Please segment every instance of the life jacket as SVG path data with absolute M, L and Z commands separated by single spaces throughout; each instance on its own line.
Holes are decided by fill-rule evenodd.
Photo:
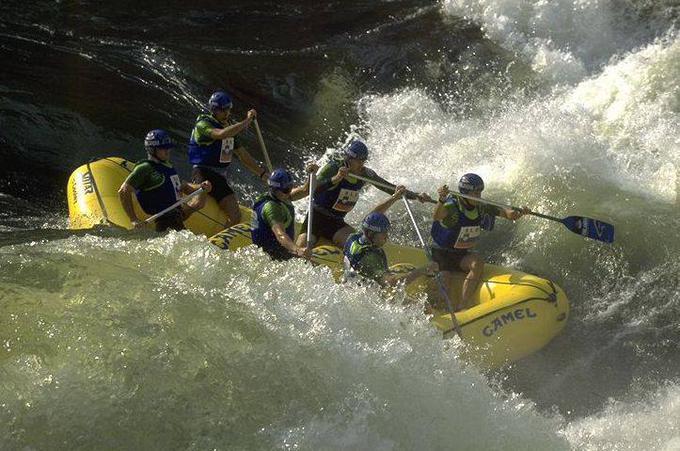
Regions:
M 295 234 L 295 214 L 293 205 L 275 198 L 270 192 L 256 199 L 253 208 L 255 214 L 252 221 L 251 228 L 251 234 L 253 243 L 262 248 L 267 252 L 278 251 L 287 251 L 278 241 L 270 225 L 268 225 L 263 216 L 263 209 L 268 202 L 274 202 L 285 206 L 289 213 L 289 223 L 286 227 L 286 233 L 293 241 Z
M 226 167 L 232 162 L 235 143 L 235 137 L 229 137 L 222 140 L 212 140 L 200 143 L 196 141 L 196 126 L 191 135 L 189 143 L 189 160 L 191 164 L 218 167 Z M 222 129 L 225 126 L 211 115 L 207 114 L 200 114 L 196 120 L 196 124 L 202 121 L 206 121 L 214 128 Z
M 472 209 L 468 209 L 461 205 L 462 200 L 455 197 L 449 197 L 444 205 L 454 205 L 454 212 L 457 216 L 457 221 L 455 225 L 451 227 L 446 227 L 442 221 L 434 221 L 431 228 L 431 235 L 435 243 L 442 248 L 451 248 L 463 250 L 473 248 L 475 245 L 481 233 L 483 216 L 478 204 Z
M 142 209 L 148 214 L 153 215 L 167 208 L 180 199 L 180 190 L 181 182 L 179 176 L 174 168 L 158 162 L 150 160 L 142 160 L 136 164 L 148 163 L 153 167 L 154 171 L 163 176 L 159 180 L 158 184 L 148 189 L 136 189 L 136 196 Z
M 343 250 L 344 256 L 345 279 L 349 279 L 357 276 L 360 272 L 360 264 L 363 258 L 372 253 L 376 253 L 380 256 L 384 270 L 388 270 L 387 258 L 383 249 L 376 246 L 369 242 L 361 232 L 350 235 L 347 239 Z
M 362 180 L 355 179 L 355 182 L 350 182 L 347 176 L 339 184 L 331 187 L 314 195 L 314 206 L 319 209 L 334 216 L 344 218 L 345 215 L 353 209 L 357 202 L 359 197 L 359 193 L 365 184 Z M 331 162 L 330 164 L 340 167 L 341 162 Z

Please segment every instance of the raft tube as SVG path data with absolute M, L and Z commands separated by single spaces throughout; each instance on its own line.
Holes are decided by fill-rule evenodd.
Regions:
M 474 307 L 456 313 L 456 318 L 461 327 L 464 343 L 460 356 L 482 368 L 497 368 L 530 355 L 543 348 L 563 330 L 569 316 L 569 301 L 563 290 L 552 281 L 533 275 L 491 264 L 485 264 L 482 281 L 474 294 Z M 389 243 L 384 248 L 392 271 L 406 271 L 427 263 L 427 257 L 421 249 Z M 220 248 L 233 251 L 252 244 L 250 225 L 243 223 L 224 230 L 209 239 Z M 313 249 L 313 261 L 331 268 L 337 280 L 341 280 L 343 268 L 343 255 L 339 248 L 329 245 L 322 245 Z M 436 283 L 433 277 L 421 277 L 406 288 L 410 297 L 418 298 L 424 295 L 440 304 Z M 441 307 L 434 310 L 431 321 L 434 326 L 443 332 L 445 338 L 452 338 L 456 336 L 450 314 Z M 460 273 L 454 280 L 456 293 L 461 293 L 464 274 Z
M 74 229 L 89 229 L 100 226 L 112 226 L 127 229 L 133 228 L 122 206 L 118 196 L 118 189 L 134 168 L 135 163 L 118 157 L 107 157 L 87 163 L 77 168 L 70 176 L 67 187 L 67 194 L 69 213 L 69 228 Z M 224 229 L 227 218 L 212 197 L 208 196 L 206 204 L 202 209 L 195 212 L 185 221 L 185 226 L 194 233 L 208 237 L 213 235 Z M 142 219 L 150 217 L 141 208 L 135 196 L 133 196 L 134 209 L 138 217 Z M 252 216 L 252 210 L 241 206 L 241 212 L 243 221 L 249 221 Z M 151 230 L 154 225 L 147 225 Z

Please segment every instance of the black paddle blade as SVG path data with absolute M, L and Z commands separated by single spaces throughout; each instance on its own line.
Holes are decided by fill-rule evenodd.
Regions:
M 563 219 L 561 221 L 569 230 L 575 233 L 589 238 L 608 243 L 613 243 L 614 239 L 614 226 L 605 222 L 604 222 L 590 218 L 577 216 L 571 216 Z

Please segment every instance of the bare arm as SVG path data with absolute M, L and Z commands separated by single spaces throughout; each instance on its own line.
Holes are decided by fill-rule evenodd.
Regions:
M 532 211 L 527 207 L 523 207 L 519 210 L 508 208 L 500 209 L 499 216 L 509 220 L 516 220 L 525 215 L 530 213 Z
M 232 125 L 227 126 L 221 129 L 213 128 L 210 133 L 211 138 L 214 140 L 220 140 L 234 136 L 246 129 L 247 129 L 251 122 L 256 118 L 256 114 L 255 110 L 249 110 L 246 118 L 242 121 Z
M 244 147 L 238 147 L 240 148 L 233 150 L 241 162 L 248 170 L 259 178 L 266 181 L 269 175 L 266 170 L 256 161 Z
M 291 201 L 294 201 L 299 200 L 304 198 L 308 195 L 309 187 L 309 180 L 307 180 L 303 185 L 293 188 L 291 192 Z
M 439 198 L 436 204 L 433 215 L 433 219 L 436 221 L 441 221 L 446 217 L 446 213 L 445 206 L 444 202 L 449 193 L 449 187 L 446 185 L 444 185 L 438 189 L 438 194 Z
M 274 223 L 271 228 L 278 242 L 287 250 L 292 254 L 296 255 L 301 257 L 305 255 L 305 248 L 298 247 L 287 234 L 284 227 L 282 223 Z
M 405 191 L 405 187 L 401 186 L 397 186 L 393 194 L 383 202 L 379 204 L 374 207 L 373 212 L 385 213 L 393 204 L 401 198 Z
M 389 194 L 393 194 L 396 187 L 397 186 L 391 183 L 379 176 L 371 169 L 364 167 L 362 175 L 373 180 L 382 184 L 391 187 L 389 188 L 384 186 L 380 186 L 374 185 L 378 189 Z M 408 189 L 405 192 L 408 199 Z
M 309 178 L 308 178 L 303 185 L 293 188 L 291 192 L 291 200 L 294 201 L 302 199 L 308 196 L 309 192 Z
M 444 203 L 438 202 L 437 203 L 434 210 L 433 218 L 435 221 L 439 221 L 443 220 L 446 216 L 446 213 Z
M 245 120 L 221 129 L 214 128 L 210 133 L 210 137 L 214 140 L 224 140 L 222 139 L 233 137 L 247 128 L 250 124 L 249 120 L 245 119 Z
M 123 208 L 125 212 L 129 218 L 133 226 L 136 227 L 136 223 L 140 223 L 140 220 L 135 213 L 132 198 L 132 196 L 135 190 L 132 186 L 127 183 L 123 183 L 118 191 L 118 195 L 121 202 Z
M 291 200 L 294 201 L 304 198 L 308 195 L 309 191 L 309 184 L 310 178 L 308 177 L 304 184 L 300 186 L 293 188 L 291 192 Z M 311 163 L 306 166 L 305 170 L 308 175 L 310 175 L 318 170 L 318 165 L 315 163 Z

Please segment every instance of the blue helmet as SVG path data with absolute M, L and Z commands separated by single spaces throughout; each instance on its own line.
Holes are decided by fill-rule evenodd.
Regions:
M 362 223 L 362 229 L 365 231 L 370 231 L 379 233 L 383 233 L 388 231 L 390 227 L 390 222 L 388 218 L 382 213 L 376 212 L 372 212 L 365 217 Z
M 474 191 L 482 191 L 484 188 L 484 183 L 482 179 L 479 175 L 472 173 L 467 173 L 460 178 L 458 185 L 458 190 L 463 194 L 467 194 Z
M 284 169 L 279 168 L 273 171 L 270 176 L 268 180 L 268 184 L 273 190 L 284 191 L 284 192 L 290 190 L 294 184 L 293 179 L 290 173 Z
M 349 146 L 345 148 L 344 152 L 347 157 L 355 159 L 364 160 L 368 159 L 368 150 L 365 144 L 358 140 L 354 140 Z
M 229 109 L 233 107 L 232 101 L 229 95 L 222 91 L 217 91 L 212 94 L 209 100 L 208 104 L 211 111 L 216 109 L 221 110 Z
M 175 144 L 170 136 L 165 130 L 159 129 L 155 129 L 148 132 L 146 136 L 144 141 L 145 149 L 149 152 L 155 151 L 157 149 L 167 149 L 174 148 Z

